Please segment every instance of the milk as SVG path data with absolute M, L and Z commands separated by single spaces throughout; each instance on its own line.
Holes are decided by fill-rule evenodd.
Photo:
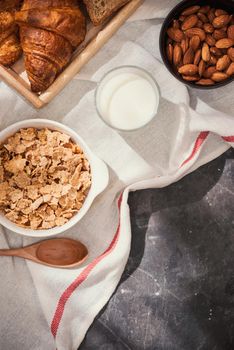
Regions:
M 97 109 L 100 115 L 105 122 L 112 127 L 121 130 L 134 130 L 142 127 L 151 121 L 154 116 L 156 115 L 159 103 L 159 94 L 157 86 L 154 80 L 147 72 L 136 67 L 121 67 L 108 73 L 100 83 L 96 95 L 96 101 Z

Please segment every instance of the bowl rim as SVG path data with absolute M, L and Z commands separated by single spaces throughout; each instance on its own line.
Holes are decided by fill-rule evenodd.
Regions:
M 90 208 L 95 197 L 105 189 L 109 181 L 108 169 L 105 163 L 101 160 L 92 152 L 83 139 L 79 136 L 77 132 L 65 125 L 56 121 L 38 118 L 39 119 L 27 119 L 12 124 L 0 131 L 0 143 L 4 142 L 8 137 L 23 128 L 31 127 L 40 129 L 45 128 L 62 132 L 72 137 L 70 138 L 81 147 L 90 165 L 92 180 L 91 187 L 82 207 L 66 224 L 49 229 L 37 230 L 29 229 L 18 225 L 6 218 L 4 214 L 0 211 L 0 223 L 6 228 L 18 234 L 30 237 L 48 237 L 60 234 L 68 230 L 80 221 Z M 103 178 L 101 185 L 98 172 L 102 172 Z
M 193 1 L 195 3 L 197 2 L 194 0 L 181 0 L 177 5 L 173 7 L 164 20 L 160 31 L 159 42 L 159 47 L 162 60 L 169 72 L 179 81 L 189 87 L 200 90 L 210 90 L 226 86 L 234 80 L 234 76 L 231 77 L 222 82 L 214 83 L 216 84 L 208 86 L 196 85 L 195 83 L 186 81 L 179 75 L 174 71 L 173 67 L 166 57 L 165 50 L 166 41 L 165 40 L 166 35 L 166 31 L 169 26 L 169 25 L 173 19 L 177 17 L 177 12 L 179 12 L 187 3 L 188 7 L 193 5 Z

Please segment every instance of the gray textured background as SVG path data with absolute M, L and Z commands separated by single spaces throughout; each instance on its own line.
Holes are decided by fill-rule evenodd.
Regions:
M 163 189 L 141 191 L 132 193 L 129 200 L 132 224 L 132 248 L 126 270 L 117 290 L 107 306 L 97 318 L 79 349 L 84 350 L 123 350 L 127 349 L 138 350 L 234 350 L 234 214 L 234 150 L 229 150 L 226 154 L 199 169 L 175 184 Z

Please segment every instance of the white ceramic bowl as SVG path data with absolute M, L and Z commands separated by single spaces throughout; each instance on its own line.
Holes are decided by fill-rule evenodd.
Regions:
M 67 223 L 62 226 L 44 230 L 34 230 L 21 227 L 8 220 L 3 213 L 0 213 L 0 223 L 8 229 L 21 235 L 33 237 L 47 237 L 57 235 L 67 230 L 79 222 L 87 212 L 91 206 L 94 199 L 98 195 L 107 187 L 109 180 L 109 176 L 108 169 L 104 162 L 102 161 L 94 155 L 84 141 L 79 137 L 77 133 L 68 127 L 60 123 L 54 121 L 43 119 L 32 119 L 30 120 L 26 120 L 13 124 L 0 132 L 0 143 L 4 142 L 9 137 L 22 128 L 26 128 L 31 127 L 39 129 L 47 128 L 52 130 L 56 130 L 64 133 L 70 136 L 75 143 L 79 144 L 88 160 L 91 168 L 92 184 L 89 192 L 82 207 L 77 214 L 74 215 Z

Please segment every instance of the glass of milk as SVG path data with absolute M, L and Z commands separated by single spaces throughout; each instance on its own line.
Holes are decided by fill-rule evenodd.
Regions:
M 119 131 L 132 131 L 143 127 L 151 121 L 156 116 L 159 104 L 159 90 L 155 80 L 146 70 L 135 66 L 121 66 L 110 71 L 104 76 L 98 85 L 95 96 L 96 102 L 96 108 L 99 115 L 104 122 L 109 126 Z

